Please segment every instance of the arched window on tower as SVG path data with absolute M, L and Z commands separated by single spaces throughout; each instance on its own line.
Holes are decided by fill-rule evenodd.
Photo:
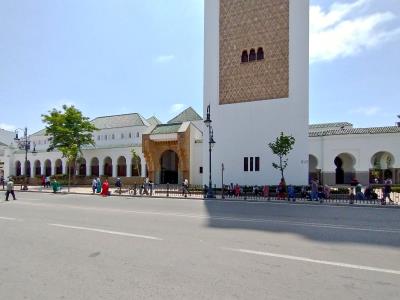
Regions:
M 256 53 L 255 49 L 251 49 L 250 51 L 249 58 L 250 63 L 251 61 L 255 61 L 257 59 L 256 54 Z
M 248 62 L 249 60 L 249 58 L 247 50 L 244 50 L 242 53 L 241 62 L 244 63 Z
M 263 60 L 264 58 L 264 51 L 262 47 L 260 47 L 259 49 L 258 47 L 257 54 L 257 60 Z

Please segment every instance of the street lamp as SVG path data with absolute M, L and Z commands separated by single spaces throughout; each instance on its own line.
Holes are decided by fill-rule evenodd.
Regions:
M 28 190 L 28 184 L 27 167 L 28 167 L 27 162 L 27 158 L 28 150 L 30 150 L 31 142 L 28 136 L 28 130 L 26 126 L 24 129 L 19 128 L 15 130 L 15 134 L 16 134 L 14 139 L 18 144 L 18 148 L 25 151 L 25 159 L 24 168 L 25 180 L 23 188 L 23 190 Z M 20 139 L 18 136 L 18 131 L 20 130 L 24 132 L 24 136 Z M 32 153 L 36 155 L 37 152 L 35 148 L 35 143 L 34 146 Z
M 213 138 L 213 129 L 211 125 L 212 121 L 211 122 L 210 111 L 210 105 L 208 105 L 207 108 L 207 113 L 206 120 L 203 122 L 205 123 L 209 130 L 209 184 L 207 193 L 206 198 L 210 199 L 215 197 L 212 186 L 212 158 L 211 160 L 212 154 L 212 148 L 215 144 L 215 142 Z

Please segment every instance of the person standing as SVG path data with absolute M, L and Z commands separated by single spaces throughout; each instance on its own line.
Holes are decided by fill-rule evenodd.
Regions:
M 46 188 L 46 179 L 44 175 L 42 175 L 41 178 L 41 184 L 43 188 Z
M 100 178 L 99 176 L 96 181 L 97 181 L 96 188 L 97 190 L 96 191 L 97 193 L 101 193 L 102 185 Z
M 120 178 L 117 178 L 115 184 L 115 185 L 118 189 L 118 192 L 121 196 L 121 193 L 122 183 Z
M 185 179 L 183 183 L 183 194 L 186 199 L 188 193 L 189 183 L 188 179 Z
M 103 182 L 102 187 L 101 195 L 104 197 L 107 197 L 109 194 L 109 184 L 107 179 Z
M 3 191 L 5 188 L 5 182 L 3 174 L 0 178 L 0 182 L 2 186 Z
M 7 183 L 7 186 L 6 197 L 5 201 L 10 201 L 8 200 L 10 193 L 13 197 L 13 200 L 17 200 L 16 199 L 14 191 L 14 181 L 13 183 L 12 179 L 9 179 Z
M 318 194 L 318 190 L 319 186 L 318 181 L 317 179 L 313 179 L 311 182 L 311 201 L 316 200 L 314 201 L 318 201 L 319 199 Z

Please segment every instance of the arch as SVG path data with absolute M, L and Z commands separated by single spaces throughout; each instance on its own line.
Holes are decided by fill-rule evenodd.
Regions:
M 160 178 L 160 183 L 163 184 L 169 183 L 172 184 L 177 184 L 179 176 L 178 172 L 179 168 L 179 158 L 176 152 L 175 152 L 171 150 L 167 150 L 161 155 L 160 160 L 161 171 Z
M 91 172 L 91 176 L 95 176 L 98 177 L 100 173 L 99 172 L 99 159 L 97 157 L 93 157 L 90 162 Z
M 257 57 L 255 49 L 251 49 L 249 55 L 249 62 L 254 61 L 256 61 Z
M 387 151 L 380 151 L 376 153 L 371 157 L 371 167 L 369 177 L 371 183 L 383 183 L 384 180 L 388 178 L 393 178 L 393 172 L 392 170 L 395 163 L 395 160 L 394 155 Z
M 112 159 L 110 157 L 106 157 L 104 160 L 104 175 L 110 177 L 114 176 L 113 175 L 112 172 Z
M 16 176 L 21 176 L 21 163 L 20 161 L 16 161 L 15 164 L 15 172 Z
M 120 177 L 126 177 L 127 175 L 127 171 L 126 158 L 124 156 L 120 156 L 117 161 L 117 176 Z
M 80 176 L 84 176 L 88 175 L 86 173 L 86 159 L 82 157 L 78 159 L 78 175 Z
M 249 51 L 245 50 L 242 52 L 241 61 L 243 63 L 245 63 L 249 61 L 249 57 L 248 52 Z
M 59 175 L 63 174 L 63 163 L 61 159 L 57 159 L 55 162 L 54 169 L 55 167 L 54 172 L 55 170 L 54 174 L 56 175 Z
M 41 162 L 38 160 L 37 159 L 34 163 L 34 176 L 38 176 L 42 175 L 41 172 Z
M 132 176 L 141 176 L 141 158 L 138 156 L 137 156 L 135 161 L 132 157 L 131 172 Z
M 257 51 L 257 60 L 263 60 L 264 58 L 264 51 L 262 47 L 259 47 Z
M 48 159 L 47 159 L 44 164 L 45 170 L 45 174 L 46 178 L 47 176 L 51 176 L 52 172 L 51 171 L 51 161 Z
M 334 159 L 334 163 L 336 166 L 336 184 L 350 184 L 351 182 L 355 177 L 355 169 L 354 167 L 356 163 L 356 159 L 355 158 L 352 154 L 346 153 L 341 153 Z

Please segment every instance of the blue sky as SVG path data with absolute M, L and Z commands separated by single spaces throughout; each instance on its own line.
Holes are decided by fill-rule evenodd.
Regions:
M 147 117 L 155 115 L 163 121 L 167 121 L 186 107 L 193 106 L 200 114 L 202 109 L 203 71 L 203 0 L 42 0 L 0 0 L 0 128 L 11 129 L 27 125 L 32 133 L 42 128 L 40 115 L 63 104 L 73 104 L 89 117 L 135 112 Z M 400 110 L 400 75 L 400 0 L 311 0 L 310 57 L 310 122 L 350 121 L 359 127 L 393 125 Z

